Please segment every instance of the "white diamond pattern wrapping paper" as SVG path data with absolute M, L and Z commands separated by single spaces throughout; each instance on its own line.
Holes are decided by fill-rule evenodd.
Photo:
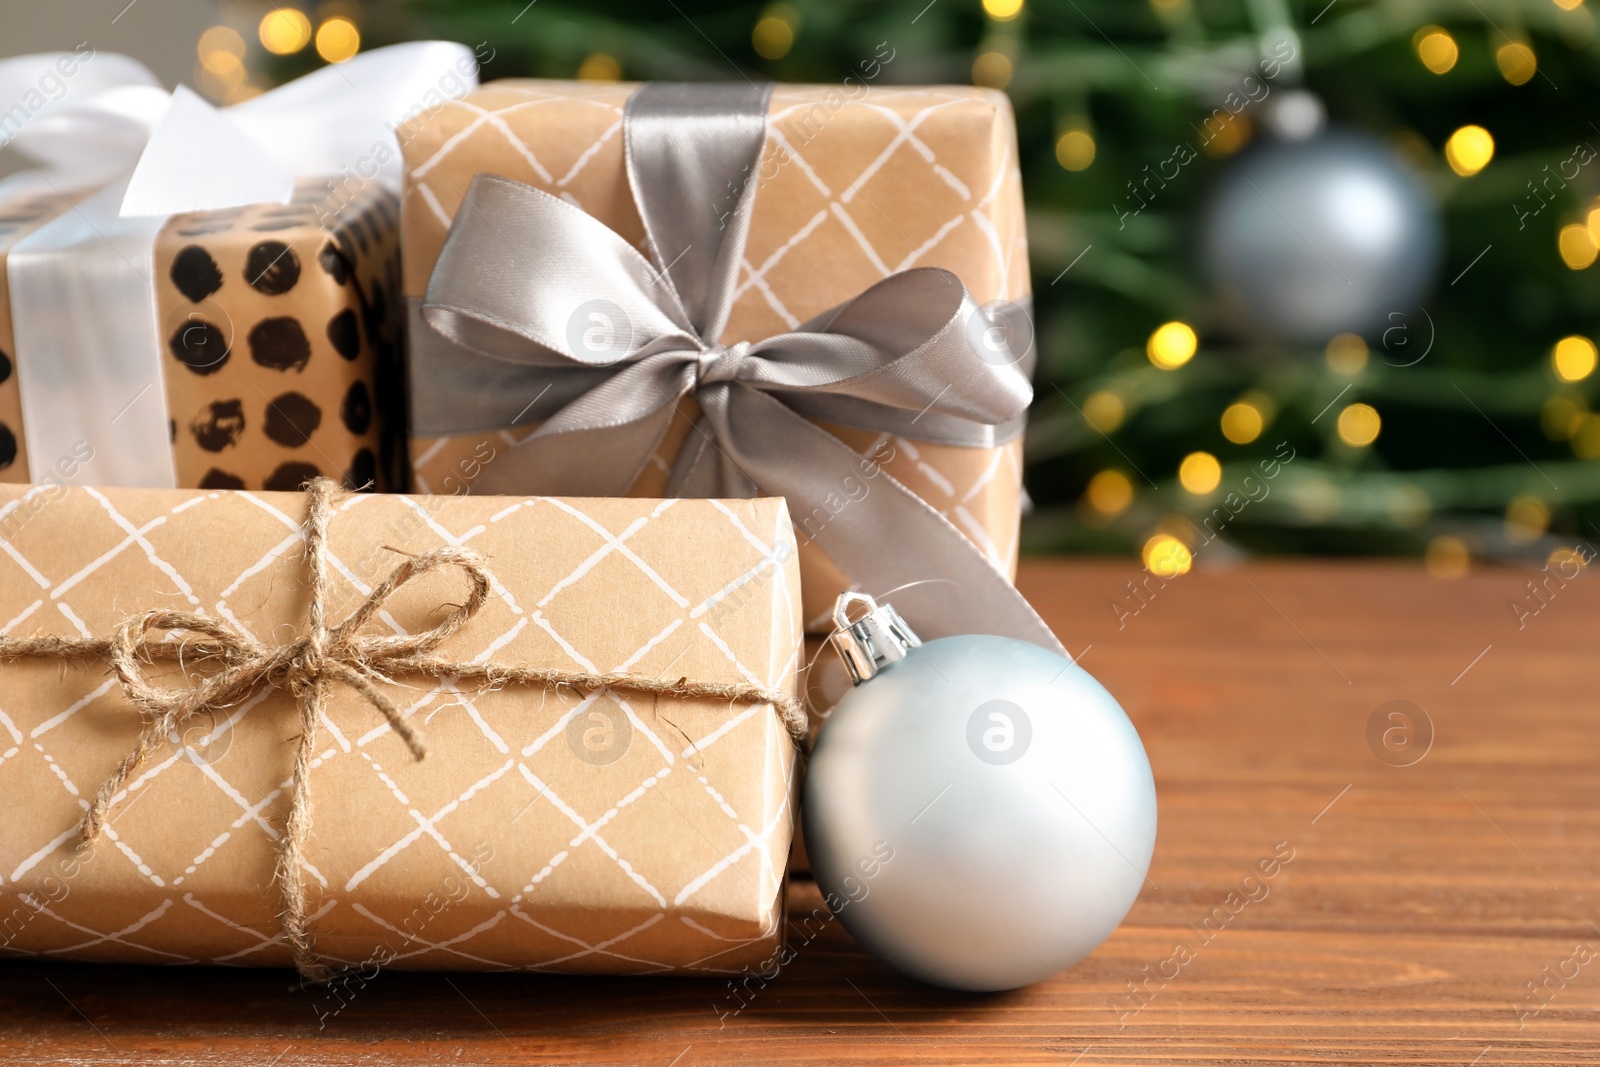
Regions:
M 430 679 L 398 678 L 388 691 L 427 740 L 429 757 L 416 763 L 375 709 L 334 682 L 310 783 L 315 814 L 304 869 L 317 954 L 334 963 L 434 969 L 727 973 L 772 956 L 781 936 L 783 878 L 792 834 L 794 747 L 773 707 L 512 687 L 485 693 Z M 130 781 L 92 853 L 74 853 L 77 823 L 100 784 L 134 745 L 140 719 L 105 665 L 14 660 L 0 670 L 0 952 L 120 962 L 287 965 L 271 869 L 286 807 L 299 719 L 290 696 L 273 690 L 189 723 Z M 454 544 L 481 552 L 492 574 L 490 602 L 439 650 L 448 657 L 793 689 L 802 630 L 793 537 L 782 500 L 590 500 L 353 495 L 339 503 L 329 532 L 330 624 L 344 618 L 405 555 Z M 260 641 L 290 642 L 303 631 L 308 597 L 301 496 L 291 494 L 0 487 L 0 635 L 104 636 L 124 616 L 162 606 L 215 616 Z M 467 592 L 465 577 L 448 569 L 414 581 L 389 599 L 374 632 L 414 633 L 436 624 Z M 184 683 L 177 665 L 150 669 L 160 685 Z
M 781 85 L 774 89 L 751 227 L 725 343 L 773 336 L 855 296 L 892 273 L 915 267 L 942 267 L 958 275 L 980 304 L 1026 299 L 1030 284 L 1014 117 L 1004 93 L 969 86 L 861 87 Z M 408 168 L 402 210 L 404 289 L 409 298 L 420 298 L 473 174 L 497 173 L 561 197 L 642 247 L 644 236 L 623 168 L 622 114 L 636 84 L 508 80 L 490 83 L 447 105 L 402 144 Z M 1002 571 L 1013 574 L 1017 556 L 1022 473 L 1020 437 L 994 449 L 958 447 L 830 425 L 826 427 L 950 519 Z M 450 493 L 471 480 L 473 453 L 513 446 L 531 427 L 490 434 L 412 440 L 412 477 L 417 490 Z M 807 628 L 822 634 L 845 578 L 818 548 L 801 544 Z M 671 463 L 691 428 L 694 404 L 683 403 L 674 426 L 633 490 L 650 497 L 663 492 Z M 708 204 L 727 190 L 708 190 Z

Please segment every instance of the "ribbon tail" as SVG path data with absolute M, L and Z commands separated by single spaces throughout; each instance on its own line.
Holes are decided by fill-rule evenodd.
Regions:
M 279 886 L 284 940 L 290 949 L 293 962 L 303 978 L 312 984 L 327 980 L 332 972 L 316 955 L 308 925 L 308 901 L 300 870 L 303 852 L 311 830 L 313 806 L 310 790 L 310 779 L 317 726 L 324 713 L 328 682 L 317 677 L 301 702 L 301 734 L 297 748 L 290 795 L 290 808 L 273 875 Z
M 690 498 L 749 498 L 761 495 L 761 490 L 717 443 L 714 426 L 709 418 L 701 417 L 694 424 L 675 463 L 666 491 L 667 497 Z
M 22 105 L 4 113 L 5 121 L 0 127 L 0 148 L 12 148 L 52 169 L 68 181 L 84 187 L 94 186 L 130 168 L 137 160 L 152 127 L 168 107 L 169 94 L 146 66 L 128 56 L 97 51 L 85 40 L 72 52 L 26 55 L 0 60 L 0 100 Z M 42 91 L 52 85 L 61 91 L 51 99 L 42 99 Z
M 170 106 L 153 131 L 133 173 L 120 208 L 122 217 L 164 216 L 184 211 L 224 209 L 258 203 L 288 203 L 294 189 L 294 174 L 226 116 L 183 85 L 173 92 Z
M 374 182 L 398 192 L 402 172 L 398 142 L 430 114 L 476 85 L 477 62 L 471 50 L 451 42 L 425 41 L 391 46 L 362 53 L 341 64 L 331 64 L 241 104 L 219 110 L 180 85 L 142 150 L 123 210 L 125 216 L 167 215 L 269 202 L 287 202 L 298 178 L 326 178 L 345 186 Z
M 360 52 L 344 62 L 326 66 L 228 109 L 230 120 L 300 178 L 336 178 L 340 183 L 375 181 L 398 194 L 403 180 L 399 148 L 435 113 L 470 92 L 478 83 L 479 62 L 473 50 L 463 43 L 425 39 Z
M 718 444 L 762 492 L 787 497 L 798 537 L 815 542 L 857 587 L 873 592 L 893 590 L 893 604 L 924 639 L 979 633 L 1022 639 L 1066 656 L 1065 649 L 1027 601 L 953 524 L 875 464 L 775 400 L 752 389 L 742 389 L 722 413 Z

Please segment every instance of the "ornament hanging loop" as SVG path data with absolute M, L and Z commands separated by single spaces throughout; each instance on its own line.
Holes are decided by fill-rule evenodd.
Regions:
M 856 686 L 879 673 L 883 668 L 904 658 L 923 642 L 889 603 L 880 605 L 869 595 L 847 590 L 838 597 L 833 614 L 835 629 L 830 636 L 830 642 L 843 659 Z M 850 618 L 852 606 L 860 605 L 863 612 L 854 622 Z

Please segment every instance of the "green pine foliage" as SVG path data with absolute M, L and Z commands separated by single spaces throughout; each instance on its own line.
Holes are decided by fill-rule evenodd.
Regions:
M 573 77 L 597 53 L 629 79 L 724 79 L 743 75 L 793 81 L 836 82 L 885 40 L 897 50 L 884 81 L 1004 83 L 1018 110 L 1041 356 L 1028 445 L 1029 548 L 1128 551 L 1162 529 L 1186 539 L 1263 460 L 1293 452 L 1266 495 L 1230 514 L 1221 540 L 1250 552 L 1417 553 L 1437 538 L 1453 537 L 1488 557 L 1543 559 L 1552 549 L 1600 539 L 1600 419 L 1588 414 L 1600 375 L 1565 384 L 1552 372 L 1551 349 L 1562 336 L 1600 334 L 1600 268 L 1572 270 L 1557 251 L 1560 228 L 1584 221 L 1600 190 L 1600 122 L 1585 105 L 1600 87 L 1600 41 L 1588 6 L 1529 0 L 1029 0 L 1013 18 L 995 19 L 975 0 L 798 0 L 768 5 L 672 0 L 419 0 L 366 7 L 359 16 L 370 44 L 435 35 L 497 49 L 483 76 Z M 1424 316 L 1408 315 L 1398 332 L 1373 337 L 1364 367 L 1335 369 L 1322 348 L 1279 344 L 1230 329 L 1199 270 L 1194 241 L 1199 208 L 1247 125 L 1218 136 L 1207 120 L 1277 41 L 1293 40 L 1305 86 L 1323 98 L 1333 123 L 1377 133 L 1418 171 L 1441 205 L 1447 252 Z M 1182 146 L 1202 150 L 1138 217 L 1127 217 L 1127 184 Z M 1145 355 L 1150 332 L 1171 319 L 1194 326 L 1200 351 L 1178 370 L 1158 370 Z M 1472 178 L 1454 174 L 1442 151 L 1454 130 L 1475 123 L 1495 138 L 1494 160 Z M 1354 447 L 1339 439 L 1337 414 L 1355 401 L 1377 409 L 1383 428 L 1371 446 Z M 1222 462 L 1220 488 L 1206 497 L 1185 491 L 1176 475 L 1183 458 L 1202 450 Z M 1413 37 L 1427 24 L 1444 28 L 1460 52 L 1452 69 L 1436 75 L 1420 59 Z M 1222 411 L 1242 398 L 1268 417 L 1256 440 L 1234 444 L 1221 431 Z M 1071 172 L 1057 159 L 1057 140 L 1071 129 L 1093 138 L 1093 162 Z M 1092 507 L 1085 487 L 1103 470 L 1122 471 L 1134 493 L 1125 508 L 1111 491 Z M 1516 42 L 1533 52 L 1538 71 L 1515 86 L 1496 54 Z M 785 41 L 755 32 L 764 17 L 793 31 Z M 1267 84 L 1283 93 L 1295 80 L 1288 72 Z M 990 0 L 1001 16 L 1015 0 Z M 1580 144 L 1593 161 L 1571 163 Z

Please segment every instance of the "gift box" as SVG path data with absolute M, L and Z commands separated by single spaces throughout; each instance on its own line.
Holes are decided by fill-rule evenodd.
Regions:
M 156 244 L 157 312 L 161 323 L 182 323 L 167 339 L 165 386 L 175 428 L 172 445 L 179 487 L 295 491 L 310 477 L 330 476 L 353 488 L 403 488 L 405 472 L 395 464 L 403 431 L 400 277 L 397 197 L 376 186 L 362 188 L 331 219 L 324 213 L 327 190 L 317 183 L 302 183 L 290 203 L 175 216 L 163 227 Z M 213 363 L 215 342 L 232 332 L 229 357 Z
M 403 425 L 398 221 L 395 195 L 373 185 L 357 192 L 335 216 L 318 215 L 328 193 L 319 184 L 302 182 L 291 202 L 172 216 L 155 236 L 153 279 L 160 347 L 160 389 L 167 412 L 172 467 L 178 487 L 294 491 L 309 477 L 338 477 L 353 487 L 395 488 L 397 446 Z M 106 451 L 91 434 L 52 455 L 28 455 L 26 377 L 49 374 L 50 350 L 18 350 L 9 285 L 1 280 L 0 346 L 10 372 L 0 384 L 0 461 L 0 479 L 10 482 L 99 482 L 94 453 Z M 0 271 L 15 254 L 51 237 L 51 223 L 77 229 L 73 203 L 58 195 L 34 193 L 0 202 L 0 218 L 11 223 L 0 237 Z M 140 404 L 157 400 L 129 389 L 126 399 Z
M 16 375 L 15 340 L 12 328 L 10 293 L 4 263 L 5 257 L 17 242 L 72 206 L 72 198 L 35 190 L 18 192 L 8 197 L 0 196 L 0 482 L 29 482 L 29 463 L 22 428 L 22 403 Z M 58 479 L 76 476 L 75 456 L 64 460 L 63 470 L 55 472 Z M 0 184 L 0 195 L 6 186 Z
M 381 967 L 629 973 L 734 971 L 769 959 L 780 943 L 784 868 L 791 841 L 794 741 L 770 694 L 793 694 L 801 636 L 792 532 L 783 501 L 344 496 L 308 545 L 304 494 L 0 486 L 0 617 L 7 642 L 0 660 L 0 806 L 10 814 L 0 838 L 0 946 L 10 953 L 130 963 L 287 964 L 282 878 L 274 875 L 288 835 L 296 841 L 304 921 L 316 961 L 370 978 Z M 104 829 L 80 851 L 78 824 L 153 712 L 254 669 L 266 683 L 223 695 L 152 739 L 148 757 L 111 791 Z M 126 636 L 125 616 L 164 609 L 127 666 L 89 638 Z M 347 679 L 360 666 L 427 755 L 425 759 Z M 535 685 L 514 670 L 622 676 L 604 685 Z M 321 595 L 331 665 L 311 666 L 312 598 Z M 418 675 L 416 642 L 443 635 L 435 650 L 457 674 Z M 305 746 L 306 825 L 295 835 L 298 747 Z M 15 644 L 33 634 L 76 639 L 66 664 L 56 643 Z M 308 734 L 301 717 L 319 685 L 326 701 Z M 358 610 L 369 612 L 353 639 L 340 624 Z M 412 578 L 395 589 L 382 583 L 402 564 Z
M 294 491 L 310 477 L 327 476 L 357 488 L 398 489 L 406 484 L 398 223 L 398 139 L 431 108 L 476 83 L 477 59 L 460 44 L 418 42 L 361 54 L 227 109 L 216 109 L 183 87 L 169 94 L 143 66 L 126 57 L 93 52 L 0 59 L 0 84 L 30 85 L 40 69 L 73 75 L 6 143 L 42 166 L 0 182 L 0 472 L 0 481 Z
M 972 87 L 911 88 L 864 86 L 893 58 L 890 50 L 844 86 L 776 86 L 764 103 L 765 131 L 757 168 L 745 167 L 747 177 L 683 195 L 683 214 L 711 211 L 735 219 L 747 187 L 756 190 L 721 344 L 754 341 L 787 331 L 910 268 L 944 268 L 958 277 L 978 306 L 1025 311 L 1030 289 L 1013 116 L 1004 94 Z M 503 452 L 526 438 L 538 422 L 498 389 L 485 389 L 483 422 L 500 424 L 479 431 L 440 435 L 426 433 L 439 382 L 417 368 L 419 352 L 438 343 L 422 308 L 453 222 L 479 215 L 462 209 L 475 174 L 496 174 L 553 194 L 591 216 L 640 249 L 649 248 L 626 153 L 625 113 L 638 85 L 503 80 L 482 87 L 458 103 L 443 107 L 405 147 L 402 240 L 412 362 L 412 474 L 416 487 L 440 492 L 471 485 L 481 467 L 474 457 L 488 447 Z M 1020 420 L 976 444 L 953 443 L 932 431 L 937 415 L 918 421 L 919 402 L 886 428 L 847 418 L 812 418 L 855 452 L 868 476 L 883 471 L 949 521 L 992 567 L 1010 576 L 1015 564 L 1021 493 Z M 833 520 L 832 505 L 802 508 L 790 497 L 799 527 L 807 629 L 824 632 L 836 593 L 854 583 L 806 533 Z M 670 491 L 670 477 L 701 410 L 686 398 L 628 491 L 648 497 Z M 608 345 L 609 311 L 596 300 L 572 322 Z M 1032 336 L 1012 331 L 1013 360 L 1031 369 Z M 858 486 L 843 482 L 837 496 L 847 501 Z M 927 406 L 938 411 L 939 389 L 930 389 Z

